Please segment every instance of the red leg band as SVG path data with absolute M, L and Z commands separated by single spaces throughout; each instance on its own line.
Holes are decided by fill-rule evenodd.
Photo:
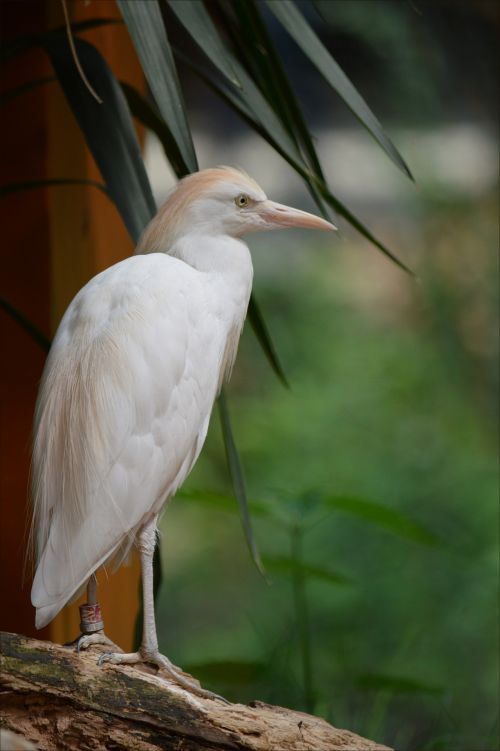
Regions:
M 81 634 L 90 634 L 104 629 L 104 624 L 102 619 L 100 605 L 97 603 L 93 605 L 84 604 L 79 607 L 81 620 L 80 625 Z

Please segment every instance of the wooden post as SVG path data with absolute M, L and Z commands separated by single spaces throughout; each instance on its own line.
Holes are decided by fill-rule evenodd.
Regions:
M 31 427 L 37 388 L 45 357 L 43 350 L 3 309 L 0 313 L 2 356 L 0 382 L 2 447 L 0 454 L 1 507 L 0 512 L 0 571 L 3 606 L 0 610 L 0 628 L 35 634 L 34 613 L 29 597 L 31 583 L 29 575 L 23 576 L 27 520 L 27 495 L 30 458 Z M 0 199 L 2 296 L 45 334 L 49 336 L 50 231 L 45 191 L 39 189 L 6 195 Z M 0 121 L 0 160 L 2 168 L 1 185 L 46 178 L 47 119 L 45 118 L 47 86 L 40 86 L 10 101 L 3 106 Z M 18 36 L 33 34 L 45 27 L 45 8 L 43 3 L 36 1 L 23 3 L 0 3 L 0 30 L 3 45 Z M 2 65 L 1 92 L 11 92 L 28 81 L 50 75 L 50 64 L 41 49 L 32 49 Z M 48 636 L 48 629 L 43 629 L 42 638 Z
M 1 292 L 23 313 L 49 336 L 53 334 L 62 314 L 75 293 L 95 274 L 132 253 L 132 244 L 115 207 L 101 192 L 91 187 L 72 186 L 41 189 L 15 194 L 2 199 L 2 262 L 6 283 Z M 2 337 L 5 359 L 1 370 L 3 407 L 2 494 L 2 569 L 4 600 L 9 606 L 2 609 L 2 628 L 34 634 L 34 613 L 29 602 L 30 577 L 23 578 L 24 551 L 26 542 L 28 477 L 32 418 L 37 387 L 44 359 L 43 352 L 13 320 L 1 311 Z M 2 113 L 2 184 L 51 177 L 102 180 L 82 135 L 57 82 L 51 82 L 22 95 L 5 106 Z M 135 559 L 131 566 L 123 568 L 109 579 L 104 572 L 99 577 L 99 595 L 108 635 L 125 649 L 131 649 L 133 629 L 138 607 L 138 563 Z M 144 92 L 145 85 L 141 69 L 124 24 L 102 26 L 81 35 L 97 46 L 117 76 Z M 60 0 L 27 0 L 23 2 L 2 2 L 2 35 L 4 39 L 61 26 L 64 21 Z M 53 73 L 43 50 L 35 49 L 16 57 L 3 71 L 2 86 L 6 90 Z M 121 18 L 114 0 L 67 0 L 71 21 L 80 21 L 89 18 Z M 74 605 L 64 610 L 44 632 L 57 642 L 72 640 L 78 633 L 78 608 Z

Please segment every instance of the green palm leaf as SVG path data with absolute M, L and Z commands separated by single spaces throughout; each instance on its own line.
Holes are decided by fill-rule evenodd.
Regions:
M 198 169 L 196 156 L 187 119 L 182 93 L 173 57 L 159 6 L 156 0 L 118 0 L 119 7 L 131 35 L 152 93 L 157 105 L 175 140 L 186 164 L 192 173 Z
M 11 194 L 48 187 L 71 186 L 83 185 L 97 188 L 109 197 L 111 197 L 105 185 L 97 181 L 88 179 L 70 178 L 46 178 L 42 179 L 14 182 L 0 186 L 0 197 L 4 197 Z
M 169 6 L 195 41 L 211 61 L 230 82 L 239 88 L 240 83 L 232 62 L 232 58 L 222 40 L 215 26 L 203 4 L 200 0 L 169 0 Z
M 390 139 L 386 135 L 380 123 L 359 93 L 322 43 L 294 3 L 290 0 L 281 0 L 277 2 L 266 0 L 266 4 L 302 50 L 332 87 L 344 101 L 354 114 L 380 145 L 396 165 L 409 177 L 413 179 L 410 170 Z
M 171 130 L 162 118 L 157 108 L 133 87 L 129 84 L 125 82 L 121 82 L 121 87 L 133 116 L 137 118 L 141 124 L 156 134 L 164 150 L 167 159 L 178 178 L 181 178 L 189 173 L 190 171 L 179 149 L 177 142 L 173 136 Z
M 0 297 L 0 308 L 19 324 L 24 331 L 47 353 L 49 351 L 51 344 L 50 339 L 21 312 L 6 299 L 4 297 Z
M 32 34 L 20 35 L 10 40 L 2 40 L 2 44 L 0 52 L 0 62 L 5 62 L 23 53 L 34 46 L 43 46 L 55 38 L 63 36 L 66 38 L 67 31 L 67 27 L 63 25 L 38 34 Z M 75 34 L 104 26 L 122 24 L 121 20 L 110 18 L 93 18 L 71 24 L 71 32 Z
M 106 62 L 94 46 L 78 38 L 74 40 L 78 56 L 90 82 L 103 101 L 101 105 L 92 97 L 81 79 L 72 59 L 69 46 L 65 37 L 57 36 L 46 43 L 46 48 L 61 85 L 89 147 L 105 181 L 108 192 L 114 201 L 132 238 L 136 242 L 144 228 L 155 212 L 155 204 L 128 106 L 120 86 Z
M 322 499 L 322 506 L 332 510 L 340 510 L 377 525 L 399 536 L 424 544 L 432 546 L 440 544 L 438 538 L 426 528 L 400 511 L 382 504 L 360 498 L 341 496 L 332 496 Z
M 285 387 L 289 388 L 289 384 L 287 380 L 276 351 L 263 316 L 255 299 L 254 293 L 252 293 L 248 309 L 248 317 L 258 341 L 272 368 L 279 379 Z
M 253 560 L 260 573 L 265 577 L 265 572 L 256 544 L 252 529 L 245 483 L 241 461 L 234 441 L 228 408 L 224 390 L 222 390 L 218 400 L 219 412 L 223 435 L 227 461 L 234 491 L 239 505 L 242 522 L 248 547 Z

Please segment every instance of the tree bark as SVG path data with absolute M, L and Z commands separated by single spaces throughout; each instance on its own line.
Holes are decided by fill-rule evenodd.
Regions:
M 15 732 L 32 742 L 42 751 L 157 751 L 161 749 L 222 751 L 230 750 L 277 751 L 388 751 L 385 747 L 346 730 L 336 729 L 320 718 L 257 701 L 247 705 L 229 704 L 192 695 L 148 668 L 140 666 L 96 665 L 99 647 L 78 655 L 73 649 L 12 634 L 1 633 L 0 691 L 1 695 L 0 724 L 4 729 Z

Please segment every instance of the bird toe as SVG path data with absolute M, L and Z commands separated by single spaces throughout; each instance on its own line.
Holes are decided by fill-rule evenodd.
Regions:
M 114 652 L 104 652 L 99 658 L 97 662 L 99 666 L 103 665 L 106 661 L 112 664 L 134 664 L 143 661 L 140 654 L 136 652 L 132 653 Z
M 230 702 L 223 697 L 215 693 L 201 687 L 200 683 L 194 678 L 185 672 L 180 668 L 172 664 L 170 660 L 165 656 L 158 652 L 143 654 L 143 661 L 157 665 L 159 669 L 164 671 L 172 681 L 189 692 L 195 695 L 207 699 L 218 700 L 230 705 Z
M 120 648 L 106 636 L 104 632 L 100 631 L 93 634 L 82 634 L 76 641 L 76 649 L 77 653 L 88 648 L 93 645 L 103 645 L 109 647 L 114 652 L 120 653 Z

